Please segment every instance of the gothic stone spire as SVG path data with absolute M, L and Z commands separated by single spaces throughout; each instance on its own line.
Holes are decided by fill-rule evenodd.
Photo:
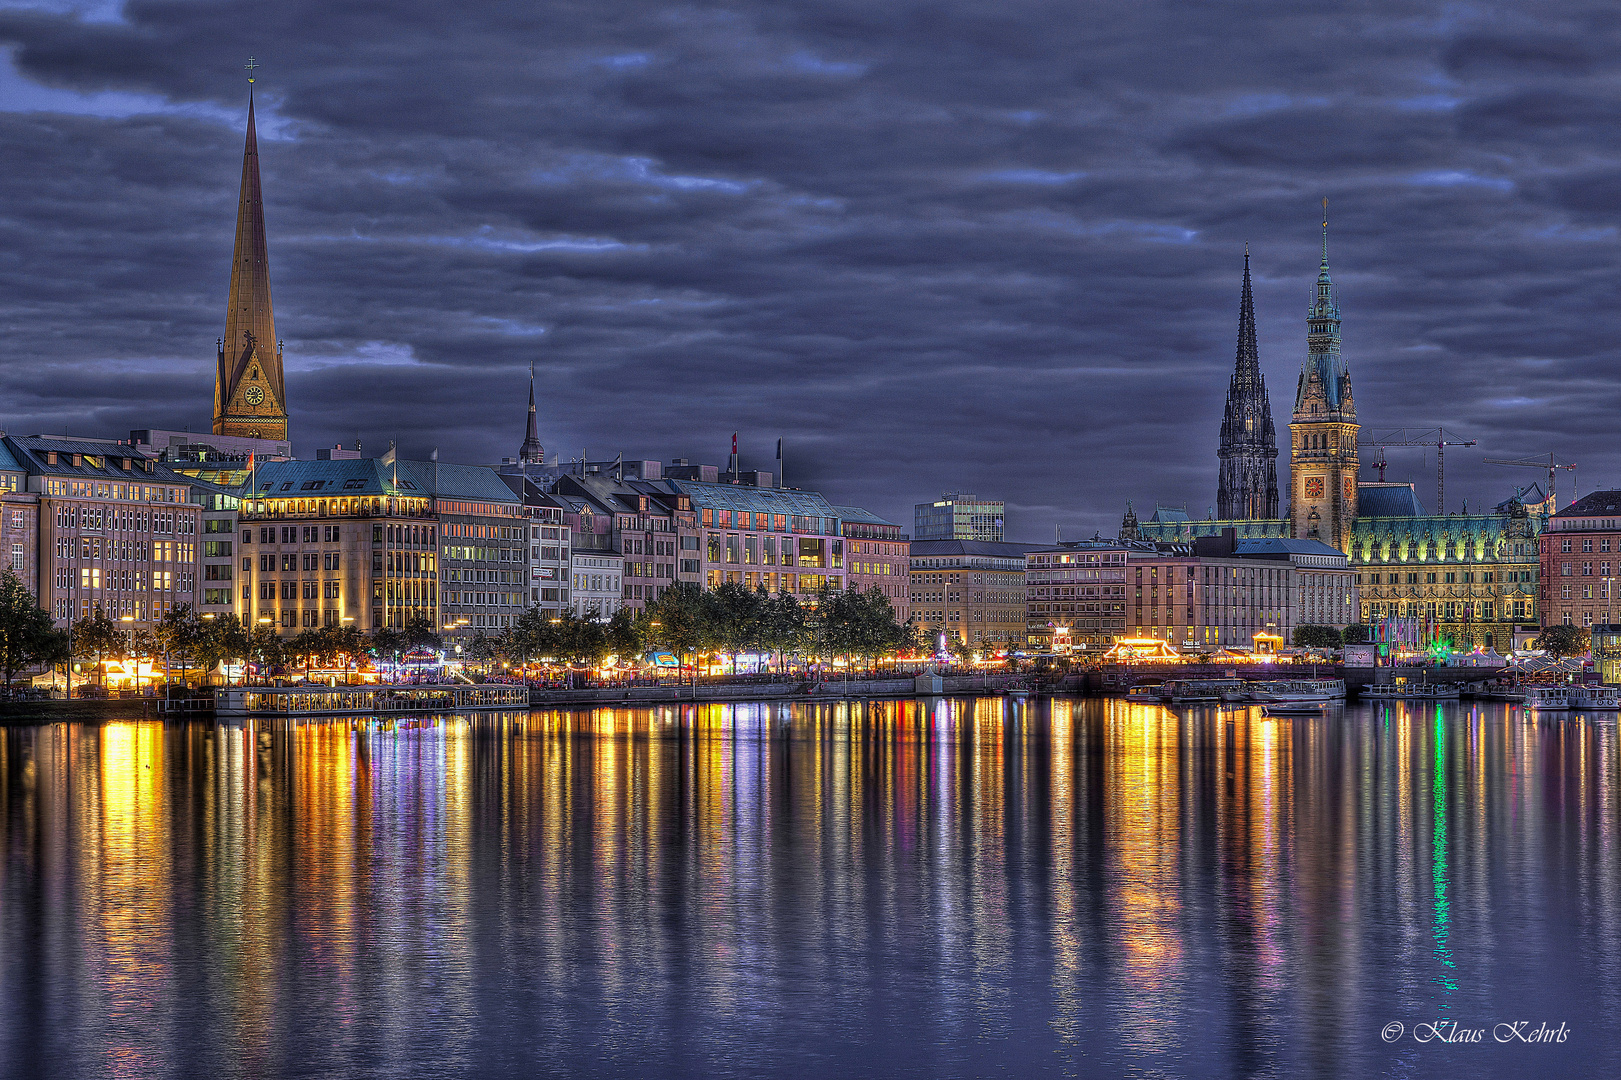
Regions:
M 274 326 L 253 99 L 251 89 L 225 334 L 219 348 L 213 429 L 215 433 L 285 440 L 287 429 L 281 350 Z
M 1276 519 L 1279 515 L 1276 463 L 1278 452 L 1268 396 L 1259 363 L 1248 252 L 1246 244 L 1236 361 L 1229 389 L 1221 433 L 1217 515 L 1220 519 Z

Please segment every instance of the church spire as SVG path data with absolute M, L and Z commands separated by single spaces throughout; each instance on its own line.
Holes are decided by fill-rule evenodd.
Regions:
M 252 71 L 258 66 L 250 57 L 250 95 L 225 334 L 219 348 L 213 429 L 215 433 L 285 440 L 287 424 L 280 343 L 275 333 L 268 265 L 268 254 L 256 134 Z
M 1246 243 L 1236 358 L 1221 431 L 1217 516 L 1224 520 L 1277 519 L 1279 504 L 1276 473 L 1276 437 L 1263 375 L 1259 364 L 1248 247 Z
M 531 361 L 530 368 L 530 381 L 526 436 L 519 454 L 520 461 L 530 464 L 544 464 L 543 448 L 538 436 L 538 432 L 534 388 L 534 367 Z

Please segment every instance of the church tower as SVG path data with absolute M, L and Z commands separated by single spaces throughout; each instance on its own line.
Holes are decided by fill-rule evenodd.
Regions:
M 1330 276 L 1327 249 L 1326 199 L 1324 203 L 1323 249 L 1314 302 L 1308 312 L 1308 357 L 1301 372 L 1291 424 L 1291 483 L 1290 516 L 1291 535 L 1297 538 L 1316 538 L 1343 552 L 1349 549 L 1352 524 L 1357 512 L 1358 432 L 1349 372 L 1341 356 L 1340 319 Z
M 214 434 L 277 440 L 287 440 L 288 417 L 285 403 L 281 344 L 274 329 L 252 92 L 250 76 L 250 100 L 225 336 L 219 343 L 213 426 Z
M 529 398 L 526 436 L 519 453 L 519 460 L 528 464 L 544 465 L 544 454 L 542 445 L 538 437 L 538 431 L 534 391 L 534 370 L 531 362 L 530 371 Z
M 1218 456 L 1220 460 L 1216 516 L 1224 520 L 1255 519 L 1277 519 L 1280 513 L 1276 471 L 1277 445 L 1264 378 L 1259 365 L 1248 251 L 1246 245 L 1235 370 L 1230 382 Z

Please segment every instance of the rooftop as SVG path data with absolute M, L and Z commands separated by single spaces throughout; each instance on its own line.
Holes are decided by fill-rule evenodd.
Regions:
M 253 479 L 255 494 L 261 497 L 318 495 L 367 496 L 408 496 L 472 499 L 488 502 L 517 503 L 519 499 L 494 471 L 486 467 L 403 460 L 385 464 L 382 459 L 344 459 L 332 460 L 269 462 L 257 467 Z
M 819 493 L 794 489 L 760 488 L 746 485 L 713 483 L 683 480 L 667 479 L 659 482 L 673 492 L 687 495 L 695 509 L 725 509 L 750 512 L 769 512 L 803 516 L 838 517 L 838 510 Z
M 1599 490 L 1591 493 L 1552 515 L 1559 518 L 1587 516 L 1609 513 L 1621 514 L 1621 490 Z
M 1357 517 L 1416 517 L 1425 516 L 1426 512 L 1417 498 L 1413 483 L 1387 483 L 1366 482 L 1358 484 Z

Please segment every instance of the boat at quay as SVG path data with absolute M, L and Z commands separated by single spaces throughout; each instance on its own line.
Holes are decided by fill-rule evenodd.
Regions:
M 528 687 L 520 684 L 390 684 L 275 687 L 271 686 L 225 687 L 215 693 L 215 716 L 224 719 L 258 716 L 323 716 L 416 714 L 525 709 L 529 707 Z
M 1395 683 L 1368 685 L 1361 690 L 1361 697 L 1368 701 L 1409 700 L 1430 701 L 1459 700 L 1462 691 L 1456 684 L 1425 683 Z

